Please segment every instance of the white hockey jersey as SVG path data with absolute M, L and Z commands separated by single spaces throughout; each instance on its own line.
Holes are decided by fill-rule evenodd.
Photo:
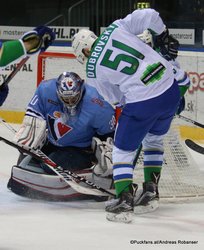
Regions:
M 165 28 L 164 24 L 156 11 L 152 9 L 145 9 L 141 10 L 137 10 L 123 19 L 117 20 L 106 29 L 98 39 L 95 44 L 86 66 L 87 78 L 88 83 L 96 87 L 100 94 L 103 95 L 106 100 L 113 104 L 120 102 L 131 103 L 146 100 L 160 95 L 168 89 L 173 84 L 174 76 L 171 64 L 163 58 L 149 46 L 145 44 L 136 36 L 148 28 L 159 34 L 163 32 Z

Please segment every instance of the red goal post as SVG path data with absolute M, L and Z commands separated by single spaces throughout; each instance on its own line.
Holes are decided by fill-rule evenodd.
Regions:
M 73 71 L 84 77 L 85 73 L 85 68 L 77 62 L 76 57 L 72 52 L 64 53 L 66 52 L 43 52 L 38 55 L 37 66 L 37 86 L 43 80 L 45 80 L 51 78 L 55 78 L 65 71 Z

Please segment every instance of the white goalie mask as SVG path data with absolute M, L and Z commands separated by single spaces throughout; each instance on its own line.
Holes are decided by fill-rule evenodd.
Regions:
M 78 32 L 78 33 L 74 35 L 72 42 L 72 47 L 75 55 L 78 61 L 83 64 L 86 62 L 86 57 L 83 52 L 84 47 L 85 48 L 88 48 L 90 51 L 93 44 L 98 37 L 91 31 L 89 30 L 83 29 Z
M 137 35 L 137 37 L 145 43 L 149 45 L 153 48 L 154 44 L 153 42 L 153 38 L 151 32 L 148 30 L 143 30 L 145 31 L 141 34 Z

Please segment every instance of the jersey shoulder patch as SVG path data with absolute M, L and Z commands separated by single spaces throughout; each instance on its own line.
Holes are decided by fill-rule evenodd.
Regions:
M 91 103 L 92 101 L 94 104 L 98 104 L 101 108 L 102 107 L 104 106 L 104 104 L 103 100 L 102 100 L 98 98 L 94 97 L 91 99 Z

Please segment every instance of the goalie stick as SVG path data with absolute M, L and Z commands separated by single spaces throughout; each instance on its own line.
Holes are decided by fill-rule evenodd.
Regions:
M 204 154 L 204 147 L 201 146 L 196 143 L 190 139 L 186 139 L 185 142 L 186 145 L 191 149 L 201 154 Z
M 6 138 L 0 136 L 0 141 L 2 141 L 7 144 L 15 148 L 24 153 L 29 155 L 45 164 L 59 176 L 63 178 L 65 182 L 66 182 L 74 189 L 80 193 L 91 195 L 100 196 L 113 196 L 115 195 L 111 192 L 97 185 L 83 177 L 80 176 L 68 170 L 63 170 L 63 168 L 50 159 L 50 158 L 41 151 L 40 150 L 36 150 L 36 151 L 31 148 L 27 147 L 22 146 L 24 145 L 19 145 L 6 139 Z M 81 182 L 85 183 L 85 184 L 90 187 L 85 187 L 79 184 Z
M 13 71 L 8 75 L 5 81 L 1 84 L 0 89 L 4 87 L 2 86 L 8 85 L 8 84 L 18 72 L 27 61 L 29 58 L 29 56 L 28 56 L 24 58 L 17 64 L 17 65 Z
M 91 194 L 89 190 L 91 189 L 86 187 L 81 187 L 78 183 L 79 183 L 79 179 L 84 182 L 88 185 L 94 187 L 99 190 L 100 188 L 102 193 L 101 192 L 100 196 L 106 196 L 111 195 L 109 196 L 114 196 L 114 194 L 103 188 L 98 186 L 84 178 L 83 177 L 84 181 L 80 179 L 83 178 L 79 176 L 72 172 L 67 170 L 63 170 L 63 172 L 70 172 L 67 174 L 73 174 L 75 178 L 77 176 L 79 177 L 76 183 L 70 183 L 72 180 L 72 182 L 75 181 L 70 179 L 70 181 L 68 184 L 74 189 L 80 193 Z M 55 165 L 54 166 L 57 166 L 57 164 L 51 160 L 48 156 L 43 153 L 42 151 L 38 150 L 38 152 L 37 152 L 31 148 L 26 147 L 26 148 L 10 141 L 2 137 L 0 137 L 0 139 L 9 145 L 14 147 L 18 149 L 20 152 L 28 154 L 30 153 L 31 156 L 38 159 L 46 164 L 43 159 L 39 158 L 40 157 L 36 155 L 36 153 L 40 153 L 41 157 L 43 158 L 43 157 L 47 159 L 49 163 L 50 162 L 51 162 Z M 14 128 L 3 119 L 0 116 L 0 122 L 7 128 L 12 132 L 14 133 L 18 132 Z M 98 190 L 96 190 L 94 195 L 99 195 L 96 191 Z M 83 188 L 84 190 L 85 191 L 82 190 L 80 191 L 78 190 Z M 54 167 L 52 166 L 48 166 L 49 168 Z M 59 167 L 62 169 L 60 166 Z

